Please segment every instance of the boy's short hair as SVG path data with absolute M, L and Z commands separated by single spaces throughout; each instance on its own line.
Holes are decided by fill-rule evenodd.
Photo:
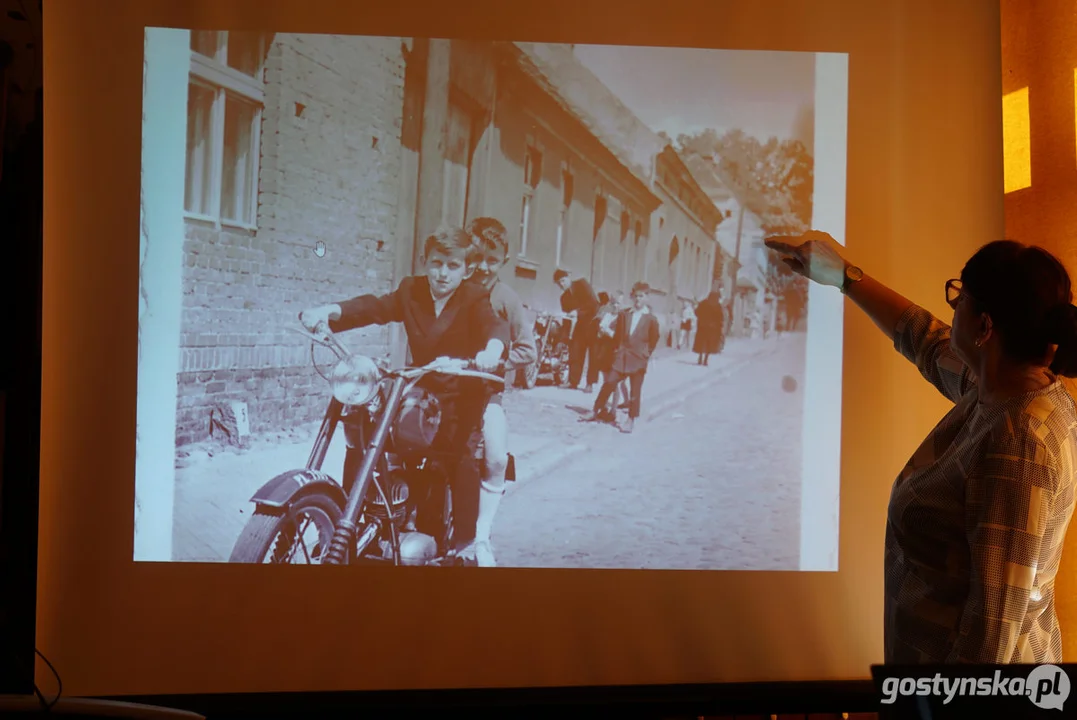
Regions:
M 631 291 L 631 295 L 642 294 L 646 295 L 650 293 L 651 289 L 647 283 L 643 282 L 637 282 L 632 286 Z
M 597 293 L 597 298 L 598 298 L 600 305 L 605 305 L 609 303 L 611 299 L 608 293 L 604 291 Z
M 554 271 L 553 278 L 554 284 L 560 284 L 561 279 L 569 277 L 569 273 L 565 270 L 560 268 Z
M 508 256 L 508 249 L 507 230 L 500 221 L 492 217 L 477 217 L 467 224 L 466 231 L 480 246 L 483 250 L 492 249 L 500 249 Z
M 446 255 L 463 255 L 468 265 L 477 262 L 479 252 L 472 242 L 470 235 L 461 228 L 454 228 L 442 227 L 427 237 L 424 243 L 423 254 L 424 261 L 429 258 L 431 254 L 435 252 Z

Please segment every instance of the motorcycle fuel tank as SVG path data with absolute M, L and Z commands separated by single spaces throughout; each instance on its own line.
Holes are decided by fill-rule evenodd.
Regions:
M 401 453 L 410 453 L 421 452 L 429 448 L 438 432 L 441 420 L 440 404 L 435 395 L 424 390 L 414 389 L 403 398 L 397 417 L 392 429 L 395 449 Z
M 436 540 L 432 537 L 423 533 L 415 532 L 406 532 L 400 536 L 400 560 L 402 565 L 409 566 L 421 566 L 436 558 L 438 550 Z

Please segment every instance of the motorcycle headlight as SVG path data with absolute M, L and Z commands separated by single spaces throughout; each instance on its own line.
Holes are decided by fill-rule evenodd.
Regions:
M 378 383 L 381 377 L 381 372 L 375 362 L 370 358 L 359 355 L 354 355 L 340 361 L 333 370 L 330 379 L 333 396 L 344 405 L 366 405 L 376 394 Z

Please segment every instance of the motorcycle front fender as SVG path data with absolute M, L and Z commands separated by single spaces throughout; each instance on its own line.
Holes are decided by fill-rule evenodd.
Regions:
M 261 507 L 280 509 L 286 508 L 298 498 L 311 493 L 319 493 L 328 496 L 341 508 L 345 507 L 347 499 L 343 488 L 330 476 L 321 472 L 308 469 L 296 469 L 279 474 L 260 487 L 251 498 L 251 502 Z

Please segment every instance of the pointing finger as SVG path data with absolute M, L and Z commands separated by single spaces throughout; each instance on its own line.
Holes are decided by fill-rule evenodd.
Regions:
M 791 254 L 795 253 L 800 244 L 800 238 L 792 236 L 774 236 L 765 239 L 764 244 L 769 248 L 782 253 Z
M 782 258 L 782 260 L 789 268 L 798 273 L 802 273 L 804 269 L 804 264 L 794 258 Z

